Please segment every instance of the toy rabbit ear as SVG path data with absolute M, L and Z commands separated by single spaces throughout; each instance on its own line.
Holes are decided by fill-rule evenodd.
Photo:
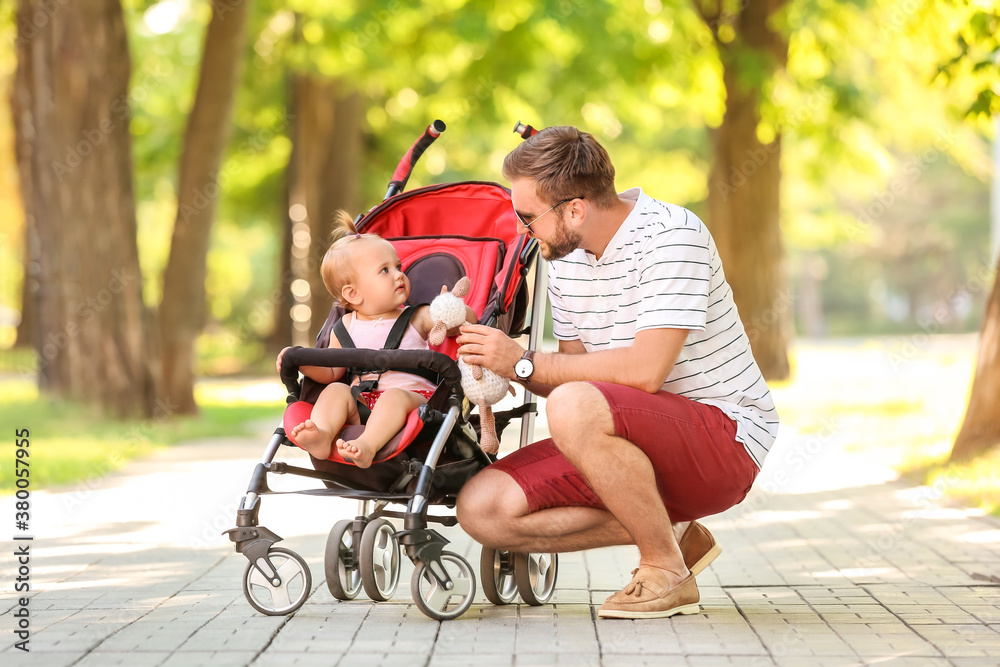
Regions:
M 442 285 L 442 287 L 440 293 L 440 294 L 444 294 L 448 293 L 448 290 L 447 285 Z
M 469 292 L 471 288 L 471 280 L 466 276 L 457 281 L 451 292 L 459 298 L 465 297 Z
M 434 324 L 428 335 L 428 342 L 432 345 L 440 345 L 445 340 L 447 329 L 444 322 L 439 321 Z

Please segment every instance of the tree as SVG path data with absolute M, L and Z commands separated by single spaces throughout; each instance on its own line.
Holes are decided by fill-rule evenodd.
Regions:
M 304 73 L 293 77 L 295 104 L 298 111 L 293 137 L 293 160 L 289 163 L 290 177 L 289 208 L 296 203 L 303 207 L 310 240 L 306 255 L 299 264 L 300 277 L 309 283 L 309 339 L 313 340 L 323 324 L 332 305 L 332 298 L 326 290 L 320 271 L 321 260 L 329 246 L 336 212 L 344 209 L 352 218 L 361 212 L 360 179 L 362 168 L 362 123 L 364 104 L 362 97 L 343 82 Z
M 39 246 L 34 344 L 40 358 L 37 369 L 40 386 L 56 398 L 77 400 L 117 416 L 150 417 L 155 410 L 156 380 L 148 314 L 142 302 L 142 279 L 138 263 L 128 98 L 130 62 L 122 10 L 118 0 L 58 4 L 21 0 L 18 7 L 18 61 L 13 98 L 19 170 L 25 213 L 36 231 Z M 170 412 L 169 403 L 159 407 Z
M 720 126 L 710 131 L 713 159 L 709 177 L 708 222 L 726 269 L 726 275 L 749 337 L 754 356 L 765 378 L 778 380 L 788 378 L 787 333 L 788 310 L 780 296 L 785 283 L 783 271 L 780 220 L 781 134 L 762 139 L 759 131 L 761 98 L 767 82 L 787 62 L 788 40 L 775 28 L 774 21 L 786 0 L 764 0 L 741 3 L 735 13 L 729 13 L 725 0 L 692 0 L 699 14 L 711 30 L 722 65 L 725 94 L 725 115 Z
M 159 312 L 159 324 L 164 392 L 181 414 L 195 413 L 197 409 L 193 394 L 194 378 L 194 344 L 205 320 L 205 287 L 207 256 L 214 213 L 222 182 L 219 176 L 219 168 L 231 125 L 231 113 L 240 64 L 244 55 L 244 29 L 249 9 L 249 0 L 212 0 L 212 15 L 206 35 L 197 90 L 184 138 L 178 181 L 178 208 L 168 262 L 164 275 L 163 294 Z
M 998 263 L 996 275 L 986 306 L 985 315 L 980 334 L 977 364 L 970 397 L 962 424 L 953 446 L 950 458 L 954 461 L 967 460 L 1000 445 L 1000 263 Z M 966 108 L 966 117 L 988 118 L 1000 115 L 1000 70 L 997 59 L 1000 54 L 1000 12 L 977 9 L 972 12 L 956 40 L 958 48 L 955 57 L 942 66 L 941 74 L 951 80 L 972 74 L 976 84 L 971 90 L 974 99 Z M 993 170 L 1000 169 L 1000 165 L 994 163 Z M 993 141 L 1000 141 L 1000 137 L 994 137 Z

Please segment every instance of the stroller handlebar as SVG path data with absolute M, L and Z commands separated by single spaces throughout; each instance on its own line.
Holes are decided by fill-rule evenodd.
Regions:
M 403 191 L 415 165 L 424 152 L 446 129 L 446 124 L 440 120 L 435 120 L 414 143 L 399 162 L 394 172 L 384 199 L 388 199 Z
M 406 371 L 415 368 L 426 369 L 438 373 L 449 387 L 450 391 L 461 399 L 464 395 L 461 383 L 461 373 L 456 362 L 448 356 L 439 352 L 427 350 L 384 350 L 292 347 L 283 356 L 280 377 L 290 394 L 298 395 L 299 387 L 298 373 L 301 366 L 347 367 Z

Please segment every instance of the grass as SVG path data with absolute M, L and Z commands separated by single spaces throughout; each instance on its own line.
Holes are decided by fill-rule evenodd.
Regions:
M 954 501 L 1000 516 L 1000 451 L 992 452 L 964 464 L 949 464 L 947 460 L 963 417 L 975 366 L 977 336 L 958 335 L 798 342 L 793 351 L 794 380 L 774 385 L 773 390 L 783 423 L 807 435 L 832 430 L 847 436 L 847 451 L 860 453 L 875 463 L 892 468 L 913 483 L 926 484 Z
M 83 406 L 66 403 L 55 403 L 40 396 L 33 383 L 20 379 L 2 379 L 0 383 L 0 421 L 11 430 L 26 428 L 30 430 L 30 453 L 31 489 L 36 490 L 101 478 L 136 456 L 147 454 L 157 447 L 206 438 L 250 435 L 261 420 L 277 423 L 283 407 L 283 390 L 277 381 L 209 380 L 199 382 L 195 391 L 201 413 L 196 417 L 122 422 L 99 418 Z M 14 491 L 14 455 L 11 447 L 11 455 L 0 459 L 0 494 L 7 495 Z

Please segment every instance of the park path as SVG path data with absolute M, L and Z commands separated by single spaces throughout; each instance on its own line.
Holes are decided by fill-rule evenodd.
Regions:
M 941 501 L 934 488 L 913 487 L 849 448 L 850 424 L 804 433 L 786 424 L 752 493 L 742 505 L 705 521 L 725 551 L 699 578 L 702 614 L 651 621 L 596 620 L 596 606 L 626 583 L 638 557 L 634 548 L 624 547 L 561 555 L 557 593 L 545 606 L 492 606 L 483 597 L 459 620 L 439 624 L 424 617 L 411 602 L 407 584 L 412 567 L 406 559 L 396 595 L 390 602 L 338 602 L 329 594 L 323 578 L 322 555 L 326 532 L 335 520 L 353 516 L 354 502 L 298 496 L 265 498 L 260 522 L 286 538 L 282 544 L 304 555 L 312 568 L 314 593 L 294 617 L 265 617 L 253 611 L 242 596 L 241 577 L 246 562 L 220 533 L 232 525 L 235 508 L 267 436 L 194 442 L 157 451 L 113 474 L 70 488 L 32 494 L 30 654 L 15 649 L 14 543 L 8 540 L 0 565 L 0 662 L 4 665 L 65 666 L 410 665 L 810 665 L 998 665 L 1000 655 L 1000 521 Z M 479 548 L 456 527 L 441 530 L 476 567 Z M 13 498 L 0 500 L 0 517 L 14 519 Z

